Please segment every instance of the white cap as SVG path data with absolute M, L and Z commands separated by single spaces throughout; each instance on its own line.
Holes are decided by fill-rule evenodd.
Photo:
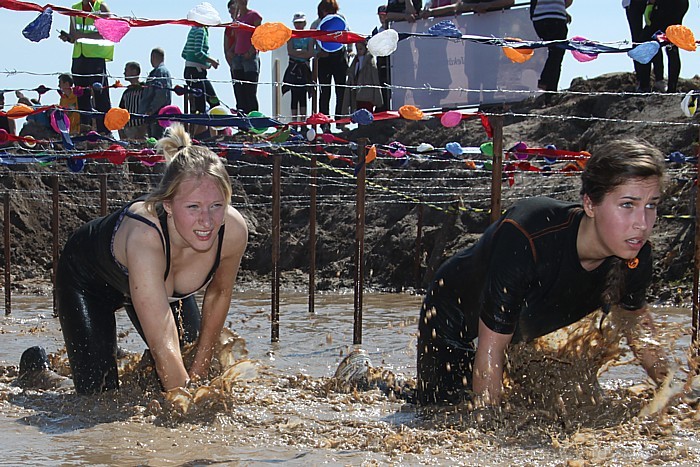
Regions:
M 294 23 L 299 22 L 306 22 L 306 17 L 304 13 L 302 12 L 296 12 L 293 17 L 293 21 Z

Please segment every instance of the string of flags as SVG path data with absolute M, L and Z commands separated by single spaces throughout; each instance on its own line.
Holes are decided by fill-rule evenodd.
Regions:
M 649 63 L 662 46 L 671 44 L 688 51 L 695 51 L 697 43 L 691 30 L 684 25 L 671 25 L 664 31 L 657 31 L 648 41 L 638 44 L 622 41 L 614 43 L 602 43 L 579 36 L 569 39 L 549 41 L 533 41 L 516 38 L 502 38 L 463 34 L 451 20 L 440 21 L 423 32 L 411 33 L 399 33 L 391 29 L 380 32 L 371 37 L 344 30 L 293 30 L 280 22 L 268 22 L 256 27 L 238 22 L 223 23 L 218 13 L 210 3 L 203 2 L 188 12 L 186 19 L 170 20 L 159 20 L 141 19 L 111 15 L 107 16 L 49 4 L 44 6 L 33 3 L 16 0 L 0 0 L 0 7 L 16 11 L 39 11 L 39 16 L 23 29 L 23 35 L 29 40 L 37 42 L 50 37 L 53 11 L 66 16 L 90 17 L 95 20 L 95 26 L 104 38 L 113 42 L 119 42 L 134 27 L 147 27 L 168 24 L 244 29 L 252 33 L 252 43 L 261 53 L 274 50 L 284 45 L 292 38 L 302 38 L 309 37 L 325 43 L 351 43 L 367 41 L 369 52 L 378 57 L 391 55 L 396 49 L 399 41 L 411 38 L 437 38 L 456 39 L 501 47 L 505 55 L 513 62 L 522 63 L 532 58 L 535 49 L 553 46 L 570 50 L 575 59 L 582 62 L 594 61 L 601 53 L 627 53 L 632 59 L 641 63 Z

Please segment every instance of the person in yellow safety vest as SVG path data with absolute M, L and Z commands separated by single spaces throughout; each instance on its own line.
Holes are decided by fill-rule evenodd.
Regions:
M 95 117 L 97 124 L 97 131 L 101 133 L 110 133 L 104 125 L 104 115 L 111 107 L 107 77 L 106 62 L 113 60 L 114 43 L 103 38 L 94 25 L 94 18 L 73 16 L 70 20 L 70 29 L 68 33 L 62 31 L 59 37 L 63 40 L 73 44 L 73 48 L 71 72 L 76 86 L 88 88 L 83 94 L 78 97 L 78 109 L 82 111 L 97 111 L 103 113 Z M 73 9 L 104 16 L 111 16 L 110 11 L 106 3 L 101 0 L 83 0 L 71 6 Z M 91 125 L 93 115 L 81 113 L 81 125 Z

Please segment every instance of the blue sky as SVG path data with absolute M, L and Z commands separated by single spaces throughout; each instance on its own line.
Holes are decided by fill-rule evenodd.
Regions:
M 56 88 L 56 76 L 41 76 L 70 70 L 72 46 L 59 40 L 56 30 L 68 28 L 68 18 L 54 13 L 51 37 L 38 43 L 29 42 L 21 34 L 22 29 L 36 17 L 36 13 L 0 9 L 0 21 L 3 31 L 3 40 L 7 54 L 0 69 L 0 89 L 33 88 L 41 84 Z M 121 77 L 126 61 L 138 61 L 142 66 L 142 76 L 150 71 L 149 54 L 152 47 L 161 46 L 166 50 L 166 64 L 174 77 L 181 77 L 185 65 L 180 56 L 188 27 L 167 25 L 147 28 L 134 28 L 116 47 L 115 60 L 108 65 L 109 74 Z M 581 36 L 603 42 L 629 39 L 628 26 L 619 0 L 575 0 L 569 11 L 573 18 L 568 37 Z M 108 0 L 109 7 L 117 15 L 154 19 L 182 19 L 198 1 L 166 0 Z M 567 87 L 572 78 L 580 76 L 590 78 L 614 71 L 632 71 L 632 61 L 623 54 L 609 54 L 587 63 L 578 63 L 567 53 L 564 62 L 560 86 Z M 297 11 L 305 12 L 310 23 L 314 17 L 318 0 L 249 0 L 249 7 L 258 10 L 266 21 L 284 22 L 290 26 L 293 14 Z M 341 12 L 346 16 L 351 31 L 367 35 L 377 23 L 376 7 L 384 2 L 377 0 L 340 0 Z M 225 81 L 231 79 L 223 57 L 223 28 L 211 28 L 210 52 L 225 65 L 209 72 L 209 78 L 215 81 Z M 688 78 L 700 73 L 700 52 L 682 52 L 682 77 Z M 690 9 L 683 23 L 700 38 L 699 0 L 691 0 Z M 231 85 L 223 82 L 214 85 L 222 101 L 232 106 L 235 102 Z M 258 92 L 262 110 L 268 114 L 271 109 L 271 87 L 262 85 Z M 270 81 L 269 54 L 263 54 L 261 81 Z M 224 1 L 213 2 L 225 22 L 230 20 Z M 43 100 L 46 104 L 56 103 L 58 99 L 54 92 L 45 96 Z M 118 103 L 120 91 L 112 91 L 113 106 Z M 6 73 L 13 71 L 29 71 L 35 75 Z M 6 95 L 7 104 L 15 103 L 14 96 Z M 57 4 L 71 6 L 69 2 Z

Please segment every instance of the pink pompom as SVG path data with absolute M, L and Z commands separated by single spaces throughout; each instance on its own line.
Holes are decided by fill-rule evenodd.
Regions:
M 440 121 L 443 126 L 449 128 L 457 126 L 461 122 L 462 116 L 460 112 L 453 110 L 447 112 L 442 115 Z
M 123 20 L 115 19 L 97 18 L 94 23 L 98 31 L 103 38 L 116 43 L 120 42 L 123 37 L 130 31 L 131 27 L 129 23 Z
M 168 105 L 160 109 L 159 115 L 181 115 L 182 113 L 181 109 L 175 105 Z M 173 122 L 169 120 L 158 120 L 159 125 L 164 128 L 168 128 Z
M 573 57 L 580 62 L 588 62 L 594 60 L 598 57 L 598 54 L 589 54 L 581 52 L 577 50 L 572 50 L 571 52 Z M 576 36 L 571 39 L 572 42 L 585 42 L 588 40 L 584 37 Z

